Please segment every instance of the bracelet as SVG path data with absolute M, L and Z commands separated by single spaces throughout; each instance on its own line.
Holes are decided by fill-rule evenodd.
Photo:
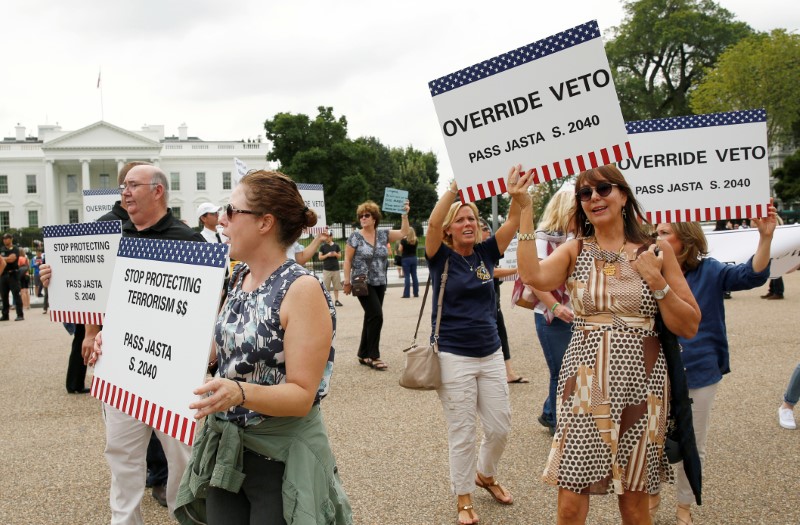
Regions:
M 239 387 L 242 398 L 242 401 L 235 407 L 241 407 L 245 403 L 246 399 L 245 393 L 242 386 L 241 382 L 235 380 L 231 380 Z
M 529 241 L 536 240 L 536 237 L 535 233 L 519 233 L 517 237 L 518 241 Z
M 452 188 L 448 188 L 448 191 L 452 193 L 457 196 L 458 194 L 458 192 L 453 190 Z
M 550 308 L 551 313 L 553 313 L 554 315 L 555 310 L 560 304 L 561 303 L 557 302 Z

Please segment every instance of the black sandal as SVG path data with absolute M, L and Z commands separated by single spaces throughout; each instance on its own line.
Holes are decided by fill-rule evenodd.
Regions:
M 371 364 L 372 368 L 376 370 L 383 371 L 387 370 L 388 366 L 386 363 L 379 359 L 375 359 L 371 361 Z
M 359 364 L 366 366 L 372 367 L 373 366 L 372 361 L 370 358 L 362 358 L 358 357 L 358 360 Z

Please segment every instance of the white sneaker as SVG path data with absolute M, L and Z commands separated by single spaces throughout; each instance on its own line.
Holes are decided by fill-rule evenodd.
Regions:
M 785 408 L 781 406 L 778 410 L 779 422 L 780 426 L 786 429 L 796 429 L 796 424 L 793 413 L 793 409 Z

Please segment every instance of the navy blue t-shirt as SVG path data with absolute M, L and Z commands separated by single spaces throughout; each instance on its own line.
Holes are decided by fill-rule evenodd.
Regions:
M 444 294 L 442 318 L 439 335 L 439 350 L 467 357 L 485 357 L 497 351 L 501 345 L 497 329 L 495 292 L 493 282 L 494 269 L 502 255 L 499 251 L 495 237 L 493 236 L 476 246 L 472 255 L 464 258 L 443 243 L 435 255 L 428 260 L 433 287 L 431 339 L 435 328 L 437 304 L 442 275 L 446 261 L 450 259 L 447 281 Z

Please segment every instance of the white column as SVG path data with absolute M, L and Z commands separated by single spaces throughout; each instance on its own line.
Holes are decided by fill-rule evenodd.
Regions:
M 82 167 L 82 190 L 86 190 L 90 189 L 90 160 L 86 159 L 82 159 L 80 160 Z
M 60 210 L 57 206 L 57 194 L 56 181 L 54 171 L 54 159 L 45 159 L 45 176 L 44 180 L 45 192 L 45 202 L 46 206 L 45 213 L 43 220 L 43 225 L 54 225 L 60 223 Z

